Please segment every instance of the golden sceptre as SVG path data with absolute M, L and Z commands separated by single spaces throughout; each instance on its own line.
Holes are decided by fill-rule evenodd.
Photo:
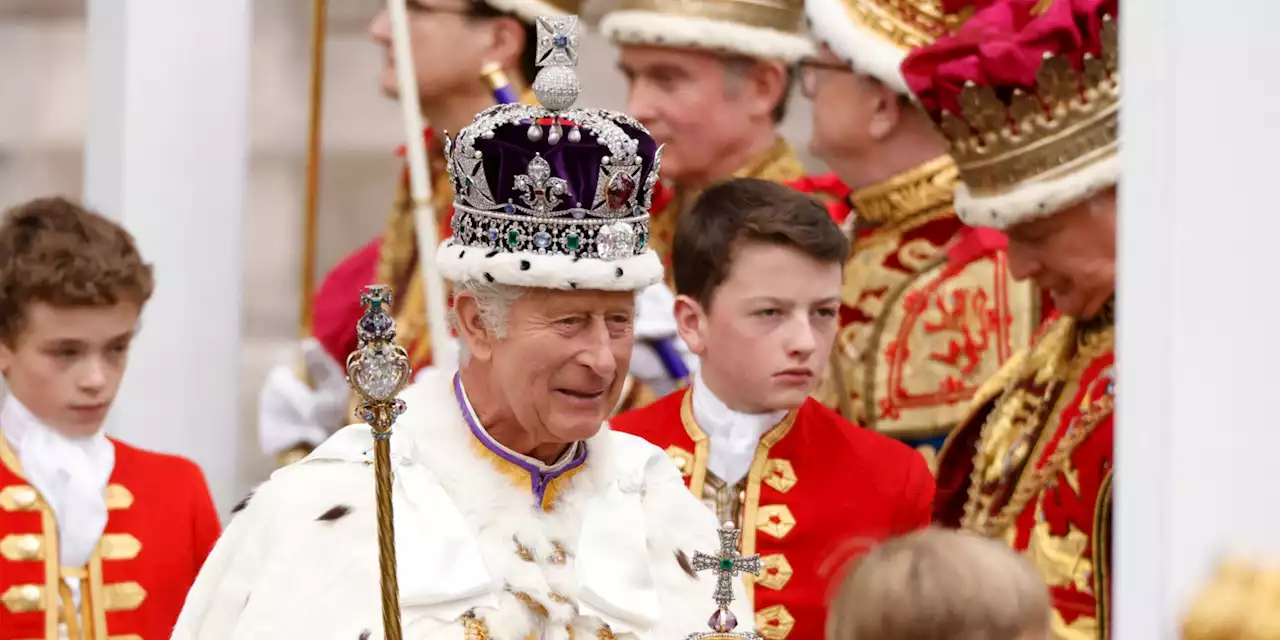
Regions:
M 356 417 L 371 427 L 374 440 L 374 466 L 383 624 L 385 640 L 402 640 L 398 594 L 392 500 L 392 475 L 390 455 L 390 439 L 394 422 L 405 410 L 405 402 L 395 396 L 408 384 L 411 371 L 407 352 L 395 343 L 396 332 L 394 319 L 391 314 L 392 292 L 387 285 L 370 285 L 361 293 L 361 302 L 365 312 L 357 325 L 358 349 L 349 355 L 347 362 L 347 378 L 350 385 L 362 399 L 355 412 Z

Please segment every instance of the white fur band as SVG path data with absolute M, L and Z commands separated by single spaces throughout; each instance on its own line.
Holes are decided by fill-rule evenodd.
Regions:
M 956 189 L 955 208 L 958 215 L 967 225 L 1003 229 L 1022 222 L 1051 215 L 1084 201 L 1093 195 L 1118 183 L 1120 171 L 1118 154 L 1113 154 L 1065 176 L 1047 181 L 1031 182 L 1019 185 L 1014 191 L 993 196 L 974 196 L 962 182 Z
M 650 249 L 639 255 L 614 261 L 595 259 L 576 259 L 570 256 L 504 252 L 485 248 L 456 244 L 450 239 L 444 241 L 437 252 L 437 261 L 441 274 L 445 279 L 456 282 L 471 281 L 485 281 L 521 287 L 567 290 L 637 291 L 662 280 L 663 267 L 656 253 Z
M 600 31 L 614 43 L 696 48 L 742 55 L 756 58 L 794 62 L 812 55 L 814 51 L 812 41 L 803 35 L 703 18 L 664 14 L 647 11 L 623 10 L 607 14 L 600 23 Z
M 900 70 L 900 66 L 909 51 L 900 48 L 885 37 L 853 19 L 849 12 L 844 0 L 805 0 L 804 4 L 810 32 L 814 38 L 828 45 L 835 54 L 847 62 L 858 71 L 872 76 L 901 94 L 910 95 L 909 88 Z
M 485 0 L 485 3 L 500 11 L 512 14 L 529 23 L 535 23 L 540 16 L 559 16 L 570 15 L 569 13 L 553 4 L 539 0 Z

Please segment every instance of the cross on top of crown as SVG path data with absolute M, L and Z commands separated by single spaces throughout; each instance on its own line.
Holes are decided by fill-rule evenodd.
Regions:
M 536 60 L 538 66 L 576 66 L 578 59 L 578 17 L 573 15 L 564 16 L 542 16 L 537 19 L 537 39 Z
M 714 556 L 701 552 L 695 552 L 692 561 L 692 568 L 696 571 L 713 571 L 717 576 L 717 585 L 713 596 L 719 608 L 708 622 L 714 632 L 729 633 L 738 623 L 727 607 L 734 600 L 733 587 L 733 580 L 742 572 L 759 575 L 762 567 L 759 555 L 741 556 L 738 547 L 739 532 L 732 523 L 727 522 L 718 531 L 720 542 L 719 553 Z

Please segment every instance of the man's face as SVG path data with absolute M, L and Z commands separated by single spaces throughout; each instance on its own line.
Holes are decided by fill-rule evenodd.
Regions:
M 91 436 L 99 430 L 114 399 L 124 372 L 131 343 L 141 310 L 137 304 L 123 302 L 113 306 L 95 307 L 57 307 L 44 303 L 33 303 L 27 307 L 24 327 L 9 346 L 0 341 L 0 370 L 4 373 L 11 394 L 46 425 L 69 437 Z
M 625 292 L 532 290 L 514 302 L 509 310 L 507 334 L 494 344 L 492 351 L 493 388 L 500 389 L 517 421 L 527 429 L 551 442 L 572 442 L 593 436 L 616 405 L 629 367 L 634 337 L 635 293 Z
M 841 264 L 817 261 L 792 247 L 751 242 L 742 244 L 734 254 L 729 276 L 715 292 L 708 310 L 683 295 L 677 303 L 677 318 L 681 334 L 692 351 L 699 356 L 704 378 L 715 380 L 717 396 L 737 410 L 758 413 L 798 408 L 815 388 L 824 373 L 838 326 L 838 310 L 842 273 Z
M 856 73 L 825 45 L 820 48 L 815 64 L 801 64 L 799 83 L 803 92 L 813 103 L 813 130 L 809 149 L 820 158 L 861 155 L 873 146 L 877 138 L 873 133 L 873 125 L 881 104 L 885 94 L 884 88 L 873 79 Z
M 433 103 L 465 83 L 475 83 L 485 62 L 486 38 L 491 37 L 483 21 L 468 19 L 468 0 L 408 0 L 408 28 L 419 95 L 423 103 Z M 390 21 L 385 8 L 373 20 L 369 28 L 371 37 L 384 48 L 385 64 L 379 83 L 384 93 L 393 98 L 399 97 L 399 89 Z
M 619 67 L 628 80 L 629 87 L 627 112 L 644 124 L 658 143 L 663 144 L 662 177 L 677 183 L 692 183 L 728 177 L 705 175 L 711 167 L 721 161 L 724 151 L 752 135 L 750 115 L 753 99 L 752 92 L 743 90 L 741 78 L 735 76 L 721 57 L 701 50 L 637 45 L 621 45 Z
M 1111 189 L 1087 201 L 1047 217 L 1034 219 L 1014 225 L 1006 230 L 1009 240 L 1008 253 L 1011 273 L 1018 279 L 1032 279 L 1043 289 L 1050 292 L 1058 310 L 1067 315 L 1083 319 L 1094 317 L 1102 308 L 1115 291 L 1115 229 L 1116 191 Z

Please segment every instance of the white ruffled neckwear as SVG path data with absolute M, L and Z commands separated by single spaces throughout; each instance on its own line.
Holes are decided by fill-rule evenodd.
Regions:
M 761 437 L 785 418 L 787 411 L 752 414 L 735 411 L 723 403 L 705 384 L 700 370 L 696 375 L 692 390 L 692 410 L 694 418 L 709 440 L 708 469 L 727 484 L 735 484 L 745 478 L 750 469 L 758 443 Z
M 102 430 L 87 438 L 68 438 L 44 424 L 13 396 L 9 394 L 0 408 L 0 431 L 16 451 L 24 475 L 50 506 L 56 517 L 60 560 L 62 566 L 79 568 L 87 564 L 103 535 L 108 518 L 105 491 L 115 464 L 115 449 Z

